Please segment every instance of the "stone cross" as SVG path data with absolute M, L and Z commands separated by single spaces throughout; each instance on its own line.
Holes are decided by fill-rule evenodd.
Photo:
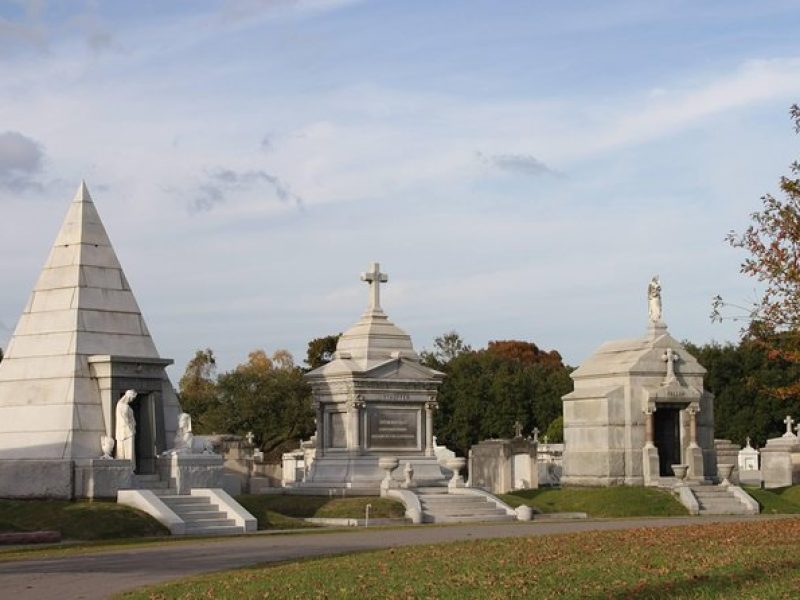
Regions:
M 796 421 L 789 415 L 787 415 L 783 422 L 786 424 L 787 430 L 783 437 L 794 437 L 794 434 L 792 432 L 792 426 Z
M 522 431 L 523 427 L 521 423 L 517 420 L 514 425 L 515 433 L 515 437 L 518 438 L 522 437 Z
M 533 441 L 538 443 L 538 438 L 540 431 L 538 428 L 539 427 L 534 427 L 532 432 L 533 434 Z
M 751 439 L 748 435 L 746 438 L 746 447 L 748 447 L 748 449 L 751 445 Z
M 254 435 L 252 431 L 248 431 L 245 437 L 248 443 L 248 444 L 253 445 L 254 439 Z
M 380 304 L 380 284 L 388 282 L 388 275 L 380 272 L 380 264 L 374 261 L 371 265 L 371 270 L 361 274 L 361 280 L 370 283 L 370 301 L 369 308 L 370 312 L 382 312 Z
M 676 362 L 680 360 L 679 355 L 671 348 L 667 348 L 663 355 L 662 360 L 667 363 L 667 371 L 664 384 L 668 384 L 674 382 L 676 379 L 674 367 Z

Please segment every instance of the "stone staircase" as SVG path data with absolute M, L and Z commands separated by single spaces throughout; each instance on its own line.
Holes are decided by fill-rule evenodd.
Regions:
M 712 485 L 690 484 L 689 487 L 697 500 L 699 507 L 699 514 L 703 515 L 744 514 L 753 514 L 747 505 L 736 497 L 732 491 L 722 486 Z
M 133 481 L 134 489 L 118 493 L 118 501 L 146 512 L 167 526 L 174 535 L 234 535 L 256 530 L 257 524 L 255 518 L 222 490 L 197 490 L 189 494 L 179 494 L 176 488 L 170 487 L 168 481 L 162 481 L 157 474 L 149 475 L 136 474 Z M 150 493 L 150 501 L 146 498 Z
M 422 488 L 416 491 L 422 510 L 422 523 L 448 523 L 471 522 L 504 521 L 514 521 L 516 517 L 508 514 L 502 509 L 482 496 L 448 494 L 447 488 Z
M 244 533 L 244 528 L 236 525 L 234 520 L 229 518 L 227 512 L 222 511 L 217 504 L 213 504 L 208 497 L 185 495 L 178 495 L 167 492 L 155 491 L 156 495 L 176 514 L 185 522 L 185 535 L 230 535 Z

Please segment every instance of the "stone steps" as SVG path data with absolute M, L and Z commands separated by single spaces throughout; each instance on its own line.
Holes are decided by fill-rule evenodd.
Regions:
M 212 503 L 208 497 L 185 495 L 159 495 L 160 499 L 186 523 L 186 535 L 227 535 L 244 533 L 243 527 L 235 525 L 235 520 L 229 519 L 226 512 L 220 510 L 219 506 Z
M 515 516 L 509 515 L 482 496 L 456 495 L 450 495 L 445 492 L 432 494 L 428 493 L 418 495 L 423 515 L 423 523 L 485 522 L 490 521 L 501 521 L 514 520 Z
M 718 486 L 706 486 L 692 485 L 689 487 L 697 500 L 699 508 L 699 514 L 704 515 L 749 514 L 748 507 L 741 501 L 728 489 Z

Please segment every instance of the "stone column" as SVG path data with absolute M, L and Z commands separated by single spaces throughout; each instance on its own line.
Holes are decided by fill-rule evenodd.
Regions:
M 645 415 L 645 447 L 654 447 L 654 415 L 655 409 L 648 408 L 643 411 Z
M 431 399 L 425 403 L 426 428 L 425 437 L 425 456 L 434 456 L 435 454 L 433 443 L 433 434 L 432 430 L 433 426 L 433 411 L 439 406 L 435 399 L 435 396 L 431 396 Z
M 685 452 L 684 462 L 688 463 L 688 478 L 696 480 L 700 480 L 704 479 L 704 462 L 703 451 L 698 443 L 698 434 L 697 427 L 698 415 L 700 411 L 699 406 L 693 403 L 687 407 L 686 412 L 689 422 L 689 442 Z
M 324 407 L 321 402 L 317 401 L 315 406 L 316 412 L 316 456 L 320 457 L 324 456 L 325 441 L 324 426 Z
M 361 434 L 360 436 L 361 414 L 362 410 L 365 404 L 363 396 L 357 394 L 348 404 L 348 410 L 350 421 L 348 428 L 348 451 L 360 454 L 361 450 Z
M 686 409 L 687 414 L 689 418 L 689 448 L 698 447 L 697 432 L 697 422 L 699 410 L 691 405 Z
M 659 480 L 659 460 L 658 451 L 654 443 L 654 417 L 655 407 L 648 406 L 643 412 L 645 416 L 645 442 L 642 450 L 643 472 L 644 485 L 657 485 Z

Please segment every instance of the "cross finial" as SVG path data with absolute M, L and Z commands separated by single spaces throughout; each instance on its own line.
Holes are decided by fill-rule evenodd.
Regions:
M 540 431 L 538 428 L 539 427 L 534 427 L 532 431 L 533 435 L 533 441 L 538 443 L 539 439 L 539 435 Z
M 783 437 L 794 437 L 794 434 L 792 432 L 792 426 L 796 421 L 789 415 L 787 415 L 783 422 L 786 424 L 787 430 Z
M 383 313 L 380 304 L 380 284 L 388 281 L 388 275 L 380 272 L 380 266 L 378 262 L 373 262 L 370 267 L 370 271 L 361 274 L 361 280 L 370 283 L 370 294 L 369 313 Z

